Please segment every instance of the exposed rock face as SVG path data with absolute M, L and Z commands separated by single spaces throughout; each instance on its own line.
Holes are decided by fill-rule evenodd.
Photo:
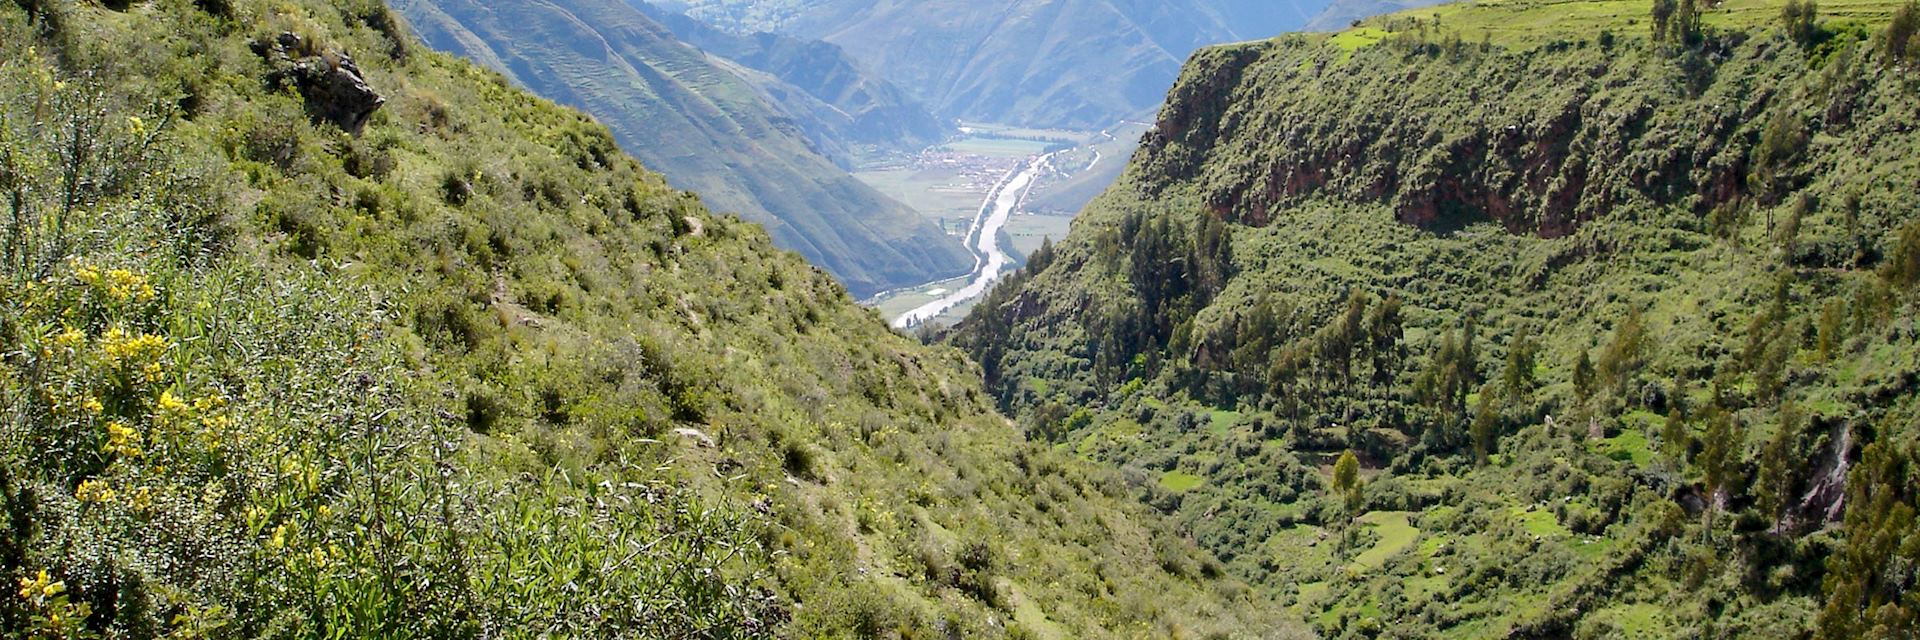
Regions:
M 1787 154 L 1769 162 L 1759 148 L 1776 120 L 1818 134 L 1867 138 L 1881 135 L 1845 118 L 1845 107 L 1831 107 L 1827 118 L 1783 110 L 1784 88 L 1800 76 L 1774 58 L 1799 58 L 1806 52 L 1771 40 L 1731 37 L 1704 44 L 1695 69 L 1653 51 L 1571 44 L 1524 48 L 1384 44 L 1349 52 L 1302 37 L 1205 49 L 1194 56 L 1143 145 L 1144 170 L 1139 179 L 1150 194 L 1172 185 L 1190 185 L 1214 213 L 1243 224 L 1265 226 L 1306 200 L 1328 198 L 1387 204 L 1403 223 L 1440 231 L 1489 220 L 1518 233 L 1560 238 L 1628 203 L 1672 204 L 1703 215 L 1723 206 L 1770 205 L 1805 181 L 1808 154 Z
M 1802 497 L 1796 509 L 1799 518 L 1809 523 L 1827 524 L 1839 522 L 1844 514 L 1846 481 L 1848 473 L 1852 466 L 1849 456 L 1853 453 L 1853 436 L 1850 423 L 1840 422 L 1833 425 L 1833 443 L 1826 459 L 1822 461 L 1813 479 L 1812 485 Z
M 266 80 L 275 87 L 294 86 L 305 99 L 308 112 L 317 121 L 331 122 L 347 132 L 358 133 L 386 100 L 365 81 L 363 74 L 349 55 L 343 52 L 323 52 L 293 33 L 282 33 L 269 42 L 254 42 L 254 52 L 266 59 L 271 69 Z

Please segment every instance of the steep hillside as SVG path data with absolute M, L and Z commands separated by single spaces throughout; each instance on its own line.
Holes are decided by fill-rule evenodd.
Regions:
M 1299 27 L 1324 4 L 1318 0 L 1254 3 L 1237 0 L 1187 0 L 1148 2 L 1109 0 L 906 1 L 902 0 L 696 0 L 668 5 L 686 7 L 691 15 L 740 30 L 775 30 L 833 42 L 946 117 L 975 121 L 1096 130 L 1124 118 L 1144 116 L 1158 104 L 1186 56 L 1201 45 L 1267 37 Z
M 1202 50 L 1189 65 L 1124 178 L 1076 219 L 1072 234 L 991 295 L 950 338 L 982 363 L 992 391 L 1036 439 L 1125 470 L 1139 499 L 1184 522 L 1184 532 L 1325 635 L 1348 637 L 1906 637 L 1914 634 L 1915 468 L 1920 388 L 1920 76 L 1913 4 L 1838 2 L 1811 14 L 1760 0 L 1731 0 L 1701 13 L 1682 3 L 1657 20 L 1644 2 L 1578 1 L 1457 4 L 1369 20 L 1355 30 Z
M 1293 627 L 1247 605 L 1245 588 L 1131 502 L 1105 473 L 1026 442 L 989 405 L 961 354 L 907 341 L 756 226 L 715 214 L 620 152 L 606 127 L 517 89 L 508 78 L 418 44 L 380 3 L 275 1 L 94 3 L 41 0 L 0 4 L 0 498 L 1 635 L 8 637 L 1120 637 L 1285 636 Z
M 860 146 L 861 155 L 913 153 L 943 141 L 950 129 L 896 86 L 862 69 L 836 45 L 816 40 L 806 40 L 768 32 L 740 35 L 724 31 L 677 11 L 666 10 L 639 0 L 628 2 L 670 29 L 679 39 L 725 60 L 764 73 L 777 80 L 762 89 L 777 96 L 783 104 L 817 105 L 807 111 L 818 114 L 812 120 L 824 135 L 812 135 L 816 142 L 833 141 Z
M 698 192 L 708 204 L 767 226 L 775 241 L 833 272 L 858 296 L 965 272 L 973 261 L 959 244 L 900 204 L 857 181 L 844 168 L 852 151 L 843 135 L 858 129 L 858 122 L 805 92 L 775 81 L 759 82 L 751 73 L 711 57 L 675 38 L 673 33 L 622 0 L 481 3 L 462 0 L 409 0 L 395 4 L 431 45 L 481 62 L 545 97 L 586 110 L 606 121 L 623 147 L 668 175 L 674 186 Z

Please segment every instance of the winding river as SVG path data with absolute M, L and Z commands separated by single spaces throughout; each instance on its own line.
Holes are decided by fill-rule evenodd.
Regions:
M 1001 250 L 998 240 L 999 233 L 1024 199 L 1029 189 L 1048 165 L 1053 154 L 1046 154 L 1035 158 L 1009 174 L 990 194 L 968 232 L 967 246 L 976 256 L 976 266 L 966 286 L 900 315 L 891 323 L 894 328 L 909 328 L 936 317 L 956 306 L 982 295 L 1012 262 L 1011 257 Z

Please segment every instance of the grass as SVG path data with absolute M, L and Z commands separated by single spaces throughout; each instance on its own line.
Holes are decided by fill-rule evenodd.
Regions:
M 1210 413 L 1210 429 L 1216 435 L 1223 436 L 1227 435 L 1231 428 L 1238 425 L 1242 419 L 1242 414 L 1233 410 L 1213 409 Z
M 1669 617 L 1666 607 L 1646 602 L 1612 606 L 1592 613 L 1593 620 L 1610 623 L 1619 638 L 1654 638 L 1665 637 Z
M 1369 27 L 1358 27 L 1341 32 L 1328 38 L 1328 43 L 1333 45 L 1348 53 L 1377 44 L 1392 34 L 1384 29 Z
M 1590 441 L 1587 446 L 1595 453 L 1617 461 L 1628 462 L 1642 468 L 1650 466 L 1653 460 L 1653 455 L 1644 431 L 1640 428 L 1627 428 L 1618 435 L 1600 440 Z
M 1511 48 L 1528 48 L 1559 40 L 1586 40 L 1605 30 L 1622 37 L 1646 38 L 1651 30 L 1651 3 L 1639 0 L 1480 0 L 1410 10 L 1367 19 L 1363 25 L 1329 37 L 1327 42 L 1348 54 L 1414 28 L 1406 20 L 1415 17 L 1429 25 L 1431 40 L 1438 40 L 1446 33 L 1458 34 L 1466 42 L 1485 42 Z M 1726 29 L 1768 28 L 1777 21 L 1781 4 L 1778 0 L 1726 0 L 1703 14 L 1702 21 L 1708 27 Z M 1894 0 L 1840 0 L 1819 3 L 1822 19 L 1832 21 L 1884 22 L 1901 3 Z
M 1158 483 L 1162 488 L 1175 492 L 1185 492 L 1197 488 L 1206 482 L 1202 476 L 1175 470 L 1165 472 L 1160 476 Z
M 1409 520 L 1410 512 L 1383 512 L 1378 511 L 1368 513 L 1355 520 L 1365 524 L 1379 535 L 1379 541 L 1371 548 L 1355 557 L 1348 567 L 1369 570 L 1377 570 L 1390 558 L 1410 546 L 1420 536 L 1420 530 L 1411 525 Z
M 1543 538 L 1548 538 L 1570 536 L 1571 532 L 1562 525 L 1551 511 L 1521 507 L 1514 507 L 1509 513 L 1515 517 L 1522 528 L 1533 535 Z

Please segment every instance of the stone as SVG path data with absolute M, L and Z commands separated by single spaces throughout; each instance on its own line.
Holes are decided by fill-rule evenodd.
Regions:
M 359 133 L 373 114 L 385 104 L 386 99 L 368 84 L 363 73 L 351 57 L 344 52 L 320 51 L 295 33 L 281 33 L 270 41 L 255 41 L 253 51 L 265 59 L 271 69 L 267 77 L 268 84 L 276 88 L 290 86 L 296 89 L 304 99 L 308 113 L 317 121 L 329 122 L 350 133 Z

